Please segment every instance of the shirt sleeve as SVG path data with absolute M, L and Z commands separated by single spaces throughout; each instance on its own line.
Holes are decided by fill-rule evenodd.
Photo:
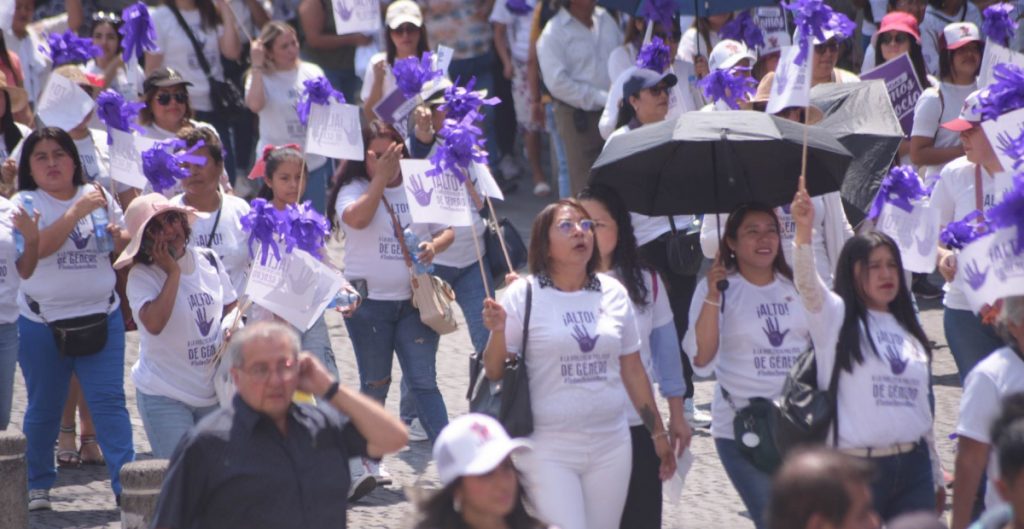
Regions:
M 193 526 L 193 517 L 201 511 L 202 500 L 206 497 L 205 475 L 202 469 L 206 468 L 200 449 L 192 442 L 193 436 L 187 435 L 174 450 L 169 462 L 155 510 L 152 527 L 179 529 Z
M 687 388 L 682 376 L 682 363 L 679 346 L 679 341 L 674 322 L 671 322 L 654 327 L 649 338 L 655 375 L 659 390 L 663 397 L 667 398 L 684 396 Z
M 713 373 L 714 367 L 714 361 L 710 362 L 705 366 L 699 368 L 693 361 L 697 355 L 697 349 L 695 329 L 696 323 L 704 304 L 704 300 L 707 296 L 708 290 L 707 282 L 703 280 L 698 282 L 693 295 L 689 309 L 689 320 L 690 324 L 684 336 L 682 345 L 683 349 L 690 358 L 694 373 L 700 376 L 705 377 Z
M 375 82 L 375 65 L 381 60 L 385 60 L 380 56 L 378 55 L 372 58 L 378 60 L 370 60 L 367 65 L 363 78 L 363 81 L 360 93 L 361 100 L 365 101 L 369 98 L 371 90 Z M 382 94 L 382 96 L 386 96 L 388 94 Z
M 626 355 L 638 352 L 641 346 L 641 342 L 638 327 L 636 321 L 637 319 L 632 304 L 629 299 L 624 287 L 620 285 L 616 287 L 619 292 L 615 297 L 615 304 L 620 307 L 615 311 L 621 315 L 622 320 L 621 349 L 621 355 Z
M 340 438 L 344 451 L 346 457 L 368 457 L 368 441 L 355 426 L 350 420 L 342 428 L 340 434 Z
M 966 379 L 960 405 L 959 416 L 956 431 L 958 435 L 970 438 L 981 443 L 991 444 L 990 430 L 1001 408 L 999 391 L 992 379 L 982 370 L 974 369 L 968 375 Z
M 506 7 L 506 0 L 495 0 L 494 5 L 489 20 L 492 23 L 502 24 L 508 26 L 512 25 L 513 19 L 511 14 Z
M 336 212 L 339 223 L 344 212 L 347 207 L 358 199 L 365 192 L 367 185 L 363 182 L 359 180 L 355 180 L 350 183 L 342 187 L 336 201 Z
M 234 288 L 225 266 L 217 253 L 209 249 L 216 263 L 217 272 L 221 283 L 222 293 L 222 301 L 225 306 L 238 300 L 238 294 Z
M 501 301 L 502 306 L 506 312 L 505 335 L 507 352 L 518 355 L 522 350 L 523 346 L 522 341 L 523 323 L 525 316 L 525 293 L 527 281 L 532 281 L 532 277 L 522 277 L 514 282 L 507 289 Z M 538 289 L 534 289 L 534 296 Z
M 147 266 L 141 266 L 137 265 L 132 267 L 129 273 L 126 288 L 126 292 L 135 320 L 141 322 L 141 318 L 140 313 L 145 304 L 151 301 L 157 297 L 162 289 L 163 284 L 158 284 Z
M 569 67 L 566 63 L 565 49 L 573 44 L 561 41 L 560 29 L 557 18 L 553 18 L 542 33 L 537 45 L 537 54 L 544 83 L 553 97 L 573 107 L 588 110 L 601 108 L 607 98 L 607 91 L 598 89 L 586 83 L 576 81 L 569 75 Z
M 938 130 L 941 113 L 940 102 L 938 94 L 938 88 L 925 90 L 919 98 L 916 104 L 912 129 L 911 136 L 916 137 L 934 138 Z

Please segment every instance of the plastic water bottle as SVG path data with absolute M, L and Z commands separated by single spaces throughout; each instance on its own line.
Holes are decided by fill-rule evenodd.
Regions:
M 421 242 L 420 238 L 409 228 L 406 228 L 403 233 L 405 239 L 405 243 L 411 255 L 410 256 L 414 264 L 416 274 L 421 274 L 432 273 L 434 269 L 433 264 L 426 266 L 421 265 L 417 258 L 418 249 Z
M 34 197 L 30 194 L 24 193 L 21 198 L 22 207 L 30 216 L 34 216 Z M 16 228 L 13 232 L 14 240 L 16 246 L 17 256 L 20 257 L 24 252 L 25 241 L 22 234 Z
M 114 245 L 112 237 L 107 230 L 107 226 L 109 223 L 109 219 L 106 207 L 99 207 L 90 214 L 94 230 L 94 236 L 97 246 L 98 253 L 108 253 L 114 251 Z
M 343 308 L 348 307 L 356 303 L 360 300 L 359 294 L 342 289 L 336 295 L 327 306 L 327 308 Z

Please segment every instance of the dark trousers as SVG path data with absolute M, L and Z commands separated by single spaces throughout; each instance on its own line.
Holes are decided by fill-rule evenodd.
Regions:
M 669 267 L 667 257 L 666 237 L 662 236 L 639 247 L 640 254 L 647 264 L 655 269 L 664 281 L 674 319 L 674 323 L 680 340 L 682 340 L 688 328 L 688 319 L 691 302 L 697 280 L 696 276 L 687 276 L 675 274 Z M 694 394 L 693 371 L 689 356 L 680 348 L 682 359 L 684 381 L 687 385 L 685 399 L 691 399 Z
M 632 467 L 626 501 L 620 524 L 620 529 L 660 529 L 662 522 L 662 483 L 659 478 L 660 460 L 656 452 L 654 443 L 649 432 L 644 425 L 630 427 L 632 442 Z

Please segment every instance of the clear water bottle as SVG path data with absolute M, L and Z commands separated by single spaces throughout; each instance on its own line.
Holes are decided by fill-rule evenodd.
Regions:
M 343 308 L 348 307 L 356 303 L 360 300 L 359 294 L 343 289 L 341 289 L 328 305 L 327 308 Z
M 416 257 L 419 251 L 419 246 L 422 241 L 410 228 L 406 228 L 403 233 L 405 239 L 405 243 L 410 252 L 416 274 L 432 273 L 434 269 L 433 264 L 426 266 L 421 265 Z
M 109 222 L 108 212 L 105 206 L 95 209 L 90 215 L 94 230 L 94 236 L 97 246 L 98 253 L 108 253 L 114 251 L 114 243 L 111 235 L 107 230 L 107 226 Z
M 21 196 L 22 207 L 32 218 L 34 215 L 34 198 L 31 194 L 25 193 Z M 14 240 L 16 246 L 17 256 L 20 257 L 24 252 L 24 247 L 25 243 L 23 235 L 16 228 L 13 232 Z

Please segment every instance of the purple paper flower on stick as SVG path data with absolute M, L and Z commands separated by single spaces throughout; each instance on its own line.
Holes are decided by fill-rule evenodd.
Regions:
M 994 80 L 982 94 L 979 99 L 979 109 L 983 119 L 988 120 L 995 119 L 1004 114 L 1024 107 L 1024 69 L 1016 65 L 1007 63 L 998 63 L 993 67 L 992 74 Z
M 868 215 L 870 219 L 878 218 L 885 203 L 888 203 L 910 213 L 914 209 L 911 201 L 921 199 L 929 196 L 929 191 L 924 188 L 914 168 L 908 165 L 893 168 L 883 180 Z
M 341 103 L 346 103 L 345 97 L 341 92 L 334 89 L 329 80 L 322 76 L 317 78 L 303 81 L 304 87 L 303 91 L 296 105 L 296 111 L 300 121 L 304 125 L 308 125 L 308 121 L 312 104 L 325 105 L 329 105 L 329 101 L 332 97 L 337 101 Z
M 700 81 L 699 85 L 706 98 L 715 101 L 723 101 L 732 109 L 739 109 L 739 103 L 748 99 L 756 90 L 757 81 L 745 73 L 749 71 L 749 67 L 734 66 L 730 68 L 712 71 Z
M 325 244 L 326 238 L 330 233 L 330 226 L 326 218 L 314 209 L 311 205 L 311 201 L 307 201 L 298 205 L 288 205 L 284 214 L 285 221 L 283 234 L 286 246 L 286 252 L 291 252 L 296 248 L 303 250 L 317 258 L 322 259 L 322 249 Z
M 146 5 L 140 1 L 125 8 L 122 13 L 123 26 L 118 30 L 122 36 L 121 44 L 123 49 L 122 58 L 125 63 L 129 63 L 132 57 L 139 57 L 142 53 L 159 51 L 156 41 L 157 36 L 155 28 Z
M 654 36 L 649 43 L 643 45 L 637 56 L 636 63 L 638 67 L 661 73 L 665 72 L 668 68 L 670 64 L 670 49 L 661 38 Z
M 482 117 L 474 110 L 460 120 L 446 119 L 442 128 L 439 132 L 444 141 L 438 146 L 431 158 L 433 168 L 427 172 L 427 176 L 437 176 L 450 171 L 461 183 L 466 181 L 471 163 L 487 163 L 487 154 L 481 130 L 473 123 Z
M 987 211 L 987 217 L 993 228 L 1004 228 L 1017 227 L 1017 251 L 1024 251 L 1024 174 L 1019 174 L 1014 177 L 1014 186 L 1005 193 L 1002 200 Z
M 443 75 L 442 71 L 433 67 L 433 56 L 431 52 L 424 52 L 421 58 L 411 57 L 395 61 L 392 71 L 396 81 L 396 85 L 406 98 L 411 98 L 417 95 L 426 83 Z
M 533 6 L 529 4 L 526 0 L 506 0 L 506 7 L 509 12 L 516 15 L 524 15 L 533 11 Z
M 445 90 L 444 101 L 440 107 L 441 110 L 446 112 L 446 118 L 458 122 L 471 114 L 478 112 L 483 105 L 496 106 L 500 101 L 499 97 L 485 98 L 480 93 L 473 90 L 476 83 L 476 77 L 471 77 L 464 87 L 458 85 L 458 78 L 455 84 Z
M 749 11 L 743 11 L 722 27 L 719 33 L 721 39 L 729 39 L 742 42 L 752 50 L 758 47 L 763 47 L 765 43 L 763 30 L 757 25 Z
M 142 153 L 144 175 L 155 191 L 161 192 L 174 186 L 177 181 L 191 176 L 190 170 L 184 164 L 206 165 L 206 158 L 192 154 L 197 150 L 205 145 L 202 139 L 189 149 L 185 150 L 186 142 L 180 139 L 170 139 L 159 142 L 149 149 Z
M 851 34 L 856 25 L 846 16 L 833 10 L 821 0 L 793 0 L 787 3 L 783 3 L 783 7 L 792 13 L 798 39 L 799 52 L 794 62 L 798 65 L 803 65 L 809 54 L 811 42 L 815 38 L 821 41 L 826 41 L 826 31 L 842 34 L 845 38 Z
M 960 249 L 977 239 L 990 233 L 992 229 L 980 211 L 973 211 L 960 220 L 948 223 L 940 234 L 940 241 L 944 244 L 951 248 Z
M 113 135 L 109 134 L 112 129 L 130 133 L 134 130 L 141 133 L 145 130 L 135 123 L 136 117 L 145 104 L 141 102 L 127 102 L 120 93 L 113 90 L 107 89 L 100 93 L 97 99 L 97 115 L 101 122 L 107 126 L 108 134 L 108 145 L 113 143 Z
M 1010 13 L 1014 10 L 1014 6 L 1008 3 L 997 3 L 986 8 L 983 13 L 982 31 L 987 38 L 1003 46 L 1008 46 L 1016 31 L 1018 24 L 1014 19 Z
M 102 54 L 102 50 L 93 43 L 91 39 L 78 37 L 70 28 L 63 33 L 52 33 L 47 36 L 47 46 L 39 46 L 39 50 L 45 52 L 50 58 L 54 68 L 66 64 L 84 63 Z
M 251 258 L 256 256 L 253 248 L 254 244 L 262 245 L 261 265 L 266 265 L 268 257 L 272 252 L 276 260 L 280 261 L 281 257 L 277 238 L 287 231 L 287 221 L 284 213 L 279 211 L 263 198 L 252 199 L 250 212 L 240 219 L 243 230 L 249 233 L 248 245 Z
M 677 13 L 676 4 L 675 0 L 643 0 L 642 4 L 637 14 L 642 18 L 661 25 L 666 30 L 670 30 L 673 26 L 673 19 Z

